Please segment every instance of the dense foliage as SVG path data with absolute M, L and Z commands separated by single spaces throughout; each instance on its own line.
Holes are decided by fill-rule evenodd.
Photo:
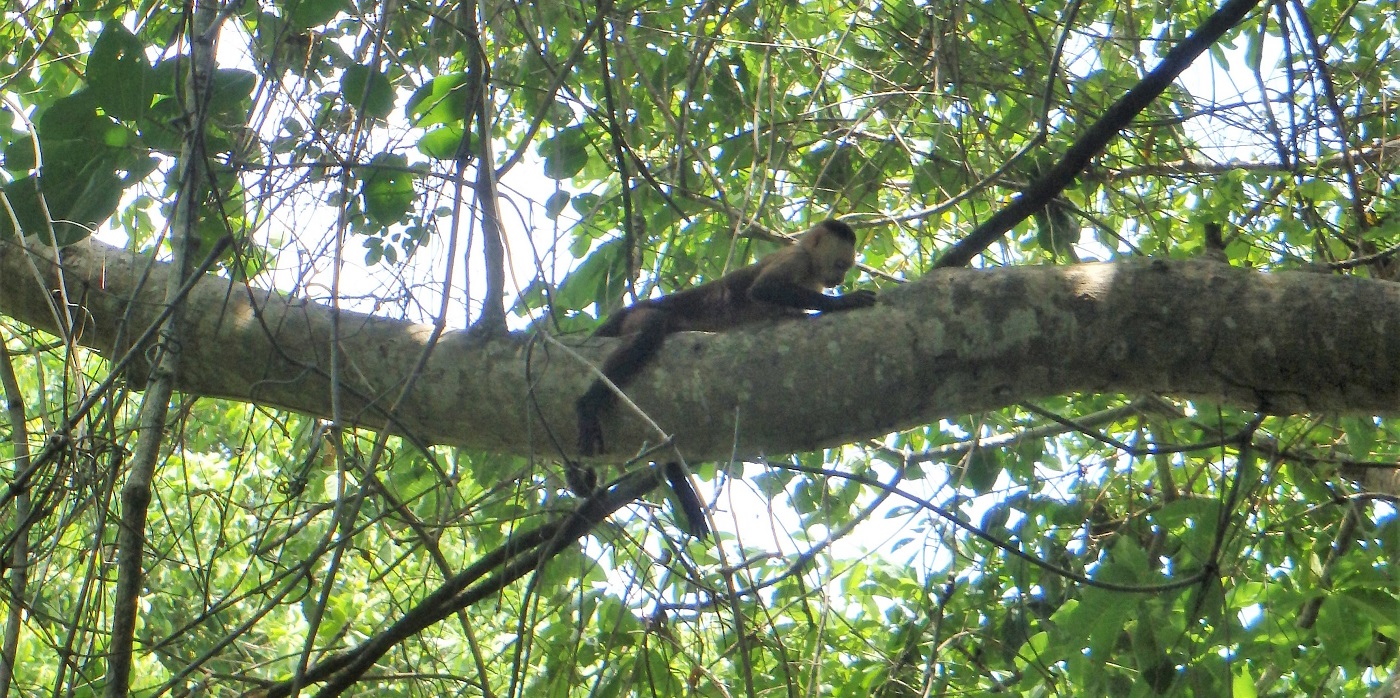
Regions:
M 194 9 L 169 3 L 26 0 L 6 6 L 0 26 L 0 255 L 16 254 L 16 229 L 54 246 L 96 236 L 167 258 L 183 242 L 223 274 L 306 298 L 401 317 L 498 330 L 504 306 L 512 325 L 555 334 L 583 330 L 631 296 L 693 285 L 773 249 L 809 221 L 840 214 L 859 229 L 865 286 L 886 287 L 930 272 L 942 252 L 1046 173 L 1086 129 L 1217 8 L 1209 2 L 939 0 L 536 3 L 301 0 L 227 2 L 213 22 L 218 62 L 207 93 L 187 93 Z M 1387 418 L 1270 415 L 1163 396 L 1076 394 L 958 418 L 837 450 L 696 468 L 720 528 L 720 542 L 685 544 L 660 508 L 637 504 L 517 583 L 395 644 L 353 691 L 410 695 L 1181 695 L 1365 695 L 1400 669 L 1400 523 L 1395 514 L 1400 425 Z M 338 652 L 378 636 L 451 576 L 572 504 L 551 466 L 336 428 L 311 417 L 186 395 L 171 401 L 163 434 L 136 430 L 141 382 L 108 381 L 111 358 L 0 318 L 6 415 L 1 421 L 6 688 L 13 695 L 108 692 L 120 495 L 138 438 L 159 438 L 130 683 L 134 692 L 230 695 L 293 681 Z M 1393 278 L 1400 241 L 1400 11 L 1391 0 L 1269 0 L 1250 12 L 1045 206 L 975 258 L 978 266 L 1066 263 L 1140 255 L 1222 256 L 1234 265 Z M 183 228 L 166 228 L 194 170 L 204 203 Z M 192 168 L 189 124 L 204 149 Z

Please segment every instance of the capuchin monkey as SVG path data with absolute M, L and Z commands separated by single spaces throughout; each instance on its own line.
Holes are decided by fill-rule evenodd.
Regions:
M 855 234 L 849 225 L 833 218 L 814 225 L 796 244 L 768 255 L 755 263 L 697 287 L 638 302 L 613 314 L 595 331 L 595 336 L 623 338 L 622 344 L 606 358 L 600 371 L 618 389 L 628 384 L 659 351 L 667 335 L 683 331 L 717 332 L 748 324 L 805 316 L 809 310 L 827 313 L 867 307 L 876 303 L 876 293 L 865 289 L 842 295 L 825 295 L 822 290 L 840 285 L 855 262 Z M 614 389 L 597 379 L 576 402 L 578 450 L 583 457 L 594 456 L 605 449 L 599 415 L 615 403 Z M 679 463 L 667 463 L 663 470 L 688 521 L 691 534 L 703 538 L 708 532 L 703 506 Z M 590 494 L 596 482 L 593 472 L 570 464 L 569 486 L 580 494 Z

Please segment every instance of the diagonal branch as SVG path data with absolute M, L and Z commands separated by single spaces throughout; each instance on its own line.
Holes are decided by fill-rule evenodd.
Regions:
M 334 656 L 307 670 L 305 678 L 310 681 L 329 681 L 316 695 L 321 698 L 339 695 L 351 686 L 387 652 L 402 641 L 446 618 L 456 611 L 493 596 L 508 585 L 543 567 L 556 555 L 573 545 L 607 517 L 659 486 L 660 473 L 655 467 L 634 470 L 583 502 L 579 509 L 567 517 L 515 537 L 444 582 L 416 606 L 405 613 L 388 628 L 351 650 Z M 282 698 L 290 693 L 291 682 L 284 682 L 269 688 L 264 695 L 268 698 Z
M 1242 20 L 1245 15 L 1258 4 L 1259 0 L 1229 0 L 1192 34 L 1168 52 L 1159 65 L 1117 101 L 1073 144 L 1050 170 L 1034 181 L 1008 205 L 998 211 L 952 247 L 935 263 L 937 267 L 963 267 L 1016 225 L 1045 206 L 1071 184 L 1093 157 L 1097 156 L 1109 142 L 1170 85 L 1201 53 Z

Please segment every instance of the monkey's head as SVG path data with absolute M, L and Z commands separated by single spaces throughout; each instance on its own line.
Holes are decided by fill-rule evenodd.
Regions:
M 836 219 L 828 219 L 816 225 L 805 234 L 799 244 L 808 250 L 820 281 L 824 287 L 835 287 L 843 283 L 847 273 L 854 265 L 855 251 L 855 235 L 853 230 L 848 224 Z

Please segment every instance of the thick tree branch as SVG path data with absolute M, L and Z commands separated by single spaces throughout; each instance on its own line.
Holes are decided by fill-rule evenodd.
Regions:
M 656 364 L 629 387 L 629 395 L 668 431 L 690 460 L 727 458 L 738 433 L 738 455 L 775 454 L 828 446 L 1025 400 L 1077 392 L 1155 393 L 1211 399 L 1274 412 L 1386 413 L 1400 409 L 1400 284 L 1301 272 L 1263 274 L 1214 262 L 1136 261 L 1063 267 L 943 270 L 886 293 L 874 309 L 717 335 L 686 333 L 670 337 Z M 554 455 L 537 418 L 544 416 L 560 443 L 573 444 L 573 403 L 592 375 L 572 358 L 519 334 L 478 342 L 455 332 L 446 334 L 394 417 L 399 430 L 425 441 L 505 453 Z M 256 403 L 328 416 L 330 321 L 328 309 L 209 277 L 191 291 L 178 390 Z M 99 243 L 87 242 L 65 249 L 65 278 L 88 319 L 79 341 L 111 356 L 119 320 L 127 313 L 138 330 L 159 312 L 168 266 L 157 264 L 144 287 L 137 286 L 145 261 Z M 341 324 L 345 416 L 375 428 L 383 422 L 376 401 L 395 395 L 432 331 L 428 326 L 343 312 Z M 38 258 L 47 287 L 39 288 L 17 247 L 0 245 L 0 313 L 37 327 L 53 330 L 45 295 L 57 282 L 58 268 Z M 623 414 L 604 422 L 612 457 L 632 451 L 652 436 L 637 419 Z M 582 357 L 600 361 L 616 340 L 591 339 L 575 342 Z

